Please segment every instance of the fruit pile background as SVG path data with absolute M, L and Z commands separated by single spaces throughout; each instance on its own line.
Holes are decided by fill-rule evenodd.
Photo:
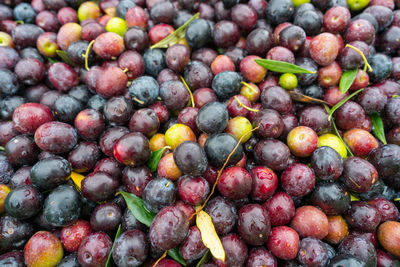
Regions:
M 400 71 L 400 0 L 66 0 L 0 0 L 0 266 L 59 267 L 149 266 L 168 267 L 189 266 L 204 267 L 317 266 L 392 267 L 400 265 Z

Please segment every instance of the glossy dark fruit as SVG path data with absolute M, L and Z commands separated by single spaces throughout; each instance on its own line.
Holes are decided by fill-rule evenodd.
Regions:
M 338 215 L 343 213 L 349 209 L 350 205 L 350 195 L 343 187 L 336 183 L 330 182 L 319 182 L 315 187 L 311 195 L 312 203 L 317 206 L 321 208 L 327 215 Z
M 218 185 L 218 189 L 221 194 L 226 197 L 234 200 L 238 200 L 243 198 L 247 196 L 251 192 L 252 182 L 252 178 L 250 174 L 244 169 L 239 167 L 231 167 L 224 170 L 220 177 Z
M 239 144 L 236 150 L 232 154 L 233 149 L 237 146 L 237 141 L 232 135 L 225 133 L 213 135 L 207 138 L 204 148 L 205 151 L 210 164 L 218 168 L 222 166 L 225 162 L 229 154 L 232 153 L 230 158 L 227 164 L 235 164 L 240 161 L 243 155 L 243 148 L 241 144 Z
M 186 30 L 185 34 L 185 38 L 190 47 L 196 48 L 200 48 L 205 46 L 210 40 L 211 36 L 211 29 L 209 23 L 204 19 L 199 18 L 193 21 L 189 24 L 187 29 Z
M 4 203 L 4 206 L 7 213 L 18 219 L 27 219 L 32 217 L 38 213 L 42 205 L 42 196 L 34 186 L 30 185 L 25 185 L 17 188 L 11 191 L 7 196 Z
M 215 258 L 213 259 L 215 263 L 219 266 L 223 267 L 234 266 L 243 266 L 245 262 L 248 251 L 248 248 L 244 241 L 242 241 L 238 235 L 234 233 L 231 233 L 221 238 L 221 242 L 226 254 L 225 262 L 220 261 L 222 260 L 218 260 Z
M 27 243 L 24 248 L 24 254 L 25 262 L 27 266 L 55 266 L 63 257 L 63 250 L 62 245 L 59 239 L 53 233 L 46 231 L 39 231 L 32 236 Z M 37 253 L 38 251 L 42 252 L 38 255 Z
M 71 166 L 68 161 L 61 157 L 49 157 L 39 161 L 34 165 L 30 171 L 30 182 L 38 188 L 43 191 L 53 189 L 62 184 L 67 180 L 71 173 Z
M 365 267 L 367 266 L 365 262 L 354 256 L 343 254 L 339 255 L 338 255 L 331 259 L 328 266 L 331 267 L 351 266 L 358 267 Z
M 48 77 L 51 84 L 59 91 L 63 93 L 66 93 L 79 83 L 78 76 L 74 69 L 70 66 L 65 63 L 58 62 L 51 65 L 48 70 Z
M 271 109 L 261 109 L 255 116 L 253 123 L 255 126 L 259 126 L 259 129 L 257 131 L 258 135 L 263 138 L 275 138 L 279 137 L 282 133 L 284 128 L 284 124 L 283 123 L 282 118 L 279 113 L 275 110 Z
M 345 70 L 353 69 L 357 67 L 361 67 L 362 66 L 364 62 L 360 54 L 356 51 L 353 49 L 349 47 L 344 47 L 346 48 L 343 48 L 338 57 L 338 62 L 341 67 Z M 369 56 L 370 54 L 370 49 L 368 45 L 364 42 L 362 41 L 353 41 L 349 43 L 349 44 L 355 47 L 361 51 L 362 51 L 365 56 Z
M 144 231 L 146 228 L 146 226 L 137 220 L 133 215 L 129 209 L 130 208 L 126 208 L 122 216 L 121 221 L 121 227 L 122 231 L 128 231 L 136 229 L 139 230 Z
M 124 127 L 111 127 L 104 131 L 100 138 L 99 142 L 100 148 L 105 155 L 109 156 L 113 156 L 113 148 L 116 141 L 123 136 L 129 133 L 128 129 Z
M 134 80 L 130 86 L 129 87 L 129 94 L 133 101 L 134 105 L 138 106 L 139 107 L 143 107 L 147 106 L 151 104 L 155 101 L 159 94 L 159 87 L 157 81 L 153 78 L 149 76 L 143 76 Z
M 0 250 L 5 251 L 15 249 L 22 249 L 28 239 L 32 236 L 34 232 L 33 225 L 27 222 L 19 220 L 13 217 L 8 215 L 4 215 L 0 220 Z
M 137 111 L 133 114 L 129 123 L 129 127 L 130 131 L 135 132 L 139 132 L 149 137 L 153 136 L 157 131 L 160 125 L 159 120 L 155 111 L 151 109 L 147 108 L 144 108 Z
M 77 251 L 80 245 L 84 238 L 89 235 L 92 231 L 92 230 L 88 221 L 82 220 L 78 220 L 73 224 L 66 227 L 63 227 L 60 232 L 60 239 L 64 248 L 69 252 L 73 252 Z
M 381 267 L 382 266 L 394 266 L 400 264 L 400 262 L 392 256 L 389 254 L 381 250 L 377 249 L 377 266 Z
M 262 166 L 258 166 L 253 168 L 250 172 L 252 179 L 252 187 L 251 196 L 253 200 L 260 201 L 264 201 L 272 197 L 276 190 L 278 186 L 278 179 L 276 174 L 271 170 Z
M 66 226 L 71 224 L 75 222 L 80 216 L 81 204 L 79 193 L 75 189 L 75 188 L 69 185 L 61 185 L 54 189 L 47 197 L 44 202 L 43 210 L 43 214 L 45 218 L 52 226 L 59 227 Z
M 398 116 L 400 113 L 400 102 L 398 98 L 392 98 L 390 99 L 389 99 L 385 109 L 385 113 L 388 119 L 394 124 L 400 124 L 400 120 L 398 117 Z
M 299 163 L 295 163 L 288 166 L 284 171 L 281 176 L 281 181 L 283 189 L 290 195 L 296 197 L 300 197 L 305 195 L 312 191 L 314 187 L 315 183 L 315 176 L 312 170 L 307 166 L 303 164 Z
M 209 214 L 212 219 L 216 231 L 219 235 L 223 235 L 228 233 L 232 231 L 236 225 L 238 217 L 237 211 L 234 205 L 231 201 L 220 196 L 218 196 L 211 199 L 207 204 L 205 208 L 205 212 Z
M 165 58 L 165 53 L 160 49 L 147 49 L 143 55 L 143 59 L 145 63 L 145 72 L 150 75 L 154 77 L 155 77 L 166 67 Z
M 256 160 L 259 164 L 265 165 L 275 171 L 280 171 L 286 169 L 289 163 L 290 150 L 284 143 L 278 140 L 272 139 L 265 139 L 258 142 L 254 149 L 254 156 Z
M 199 88 L 207 88 L 211 87 L 211 84 L 213 80 L 213 77 L 211 69 L 206 64 L 201 61 L 195 60 L 191 60 L 188 64 L 184 72 L 184 76 L 183 76 L 189 87 L 193 91 Z
M 283 22 L 291 20 L 294 13 L 294 7 L 292 2 L 287 0 L 286 0 L 282 2 L 275 0 L 274 0 L 270 2 L 265 11 L 267 17 L 269 22 L 274 25 L 277 25 Z
M 400 146 L 392 144 L 388 144 L 378 148 L 372 151 L 368 158 L 369 162 L 371 162 L 376 168 L 380 176 L 387 179 L 394 176 L 400 169 L 400 164 L 398 163 L 400 158 Z
M 319 33 L 322 25 L 323 21 L 321 17 L 315 10 L 309 10 L 304 10 L 301 12 L 297 12 L 297 13 L 294 18 L 293 24 L 302 27 L 308 36 L 313 36 Z
M 266 29 L 261 28 L 257 28 L 252 31 L 249 34 L 246 39 L 246 50 L 249 54 L 253 54 L 262 57 L 264 57 L 273 44 L 272 36 L 270 32 Z
M 193 177 L 186 175 L 180 178 L 178 182 L 178 189 L 179 197 L 185 202 L 191 205 L 199 205 L 204 202 L 210 190 L 209 184 L 204 178 L 200 177 Z
M 150 155 L 149 141 L 144 135 L 138 132 L 134 132 L 125 135 L 118 140 L 114 145 L 113 152 L 114 157 L 120 162 L 126 165 L 133 166 L 140 166 L 146 162 Z
M 377 209 L 381 215 L 381 222 L 388 221 L 396 221 L 399 216 L 399 212 L 396 206 L 389 200 L 382 197 L 378 198 L 376 198 L 372 200 L 368 201 L 368 203 Z
M 334 115 L 335 120 L 337 124 L 337 126 L 344 130 L 349 130 L 355 128 L 362 128 L 362 122 L 364 121 L 359 118 L 365 118 L 365 112 L 363 108 L 358 104 L 352 101 L 348 101 L 340 107 Z
M 196 118 L 196 124 L 198 129 L 208 134 L 214 134 L 222 132 L 226 128 L 228 124 L 229 115 L 227 110 L 225 106 L 218 102 L 212 102 L 207 104 L 200 109 Z
M 345 254 L 353 256 L 365 262 L 367 266 L 376 266 L 376 262 L 377 260 L 376 255 L 376 251 L 372 243 L 366 239 L 362 237 L 356 236 L 352 236 L 350 235 L 344 239 L 341 243 L 338 248 L 338 254 Z
M 320 239 L 324 238 L 328 233 L 328 219 L 325 213 L 319 209 L 313 206 L 302 206 L 296 209 L 296 213 L 290 224 L 293 229 L 302 237 L 312 237 Z
M 353 130 L 346 131 L 343 136 L 344 141 L 353 153 L 356 156 L 361 157 L 365 157 L 374 149 L 378 147 L 378 143 L 374 136 L 372 134 L 365 130 L 361 129 L 351 129 Z
M 300 240 L 299 251 L 297 259 L 300 263 L 306 266 L 326 266 L 329 260 L 328 251 L 323 242 L 315 238 L 308 237 Z
M 288 224 L 295 214 L 295 208 L 293 200 L 289 195 L 283 192 L 278 192 L 274 195 L 263 204 L 264 207 L 267 211 L 269 215 L 270 221 L 272 226 L 278 226 Z
M 187 261 L 192 261 L 201 258 L 207 250 L 205 246 L 202 241 L 201 236 L 200 230 L 195 226 L 189 227 L 189 231 L 185 239 L 181 245 L 179 250 L 182 257 Z
M 4 147 L 8 141 L 19 134 L 19 133 L 15 127 L 13 122 L 11 121 L 4 121 L 0 122 L 0 145 Z
M 78 263 L 77 253 L 75 252 L 65 256 L 62 260 L 61 259 L 57 265 L 57 267 L 79 267 L 79 261 Z
M 311 158 L 311 166 L 315 173 L 317 177 L 323 180 L 330 180 L 339 178 L 343 171 L 343 162 L 342 158 L 337 151 L 332 148 L 327 146 L 323 146 L 316 149 L 313 154 Z
M 374 5 L 370 7 L 369 7 L 364 10 L 365 13 L 368 13 L 375 17 L 379 25 L 379 31 L 381 31 L 388 27 L 392 22 L 393 20 L 393 12 L 387 7 L 379 5 Z
M 267 247 L 271 252 L 275 256 L 280 259 L 285 260 L 290 260 L 296 258 L 299 248 L 299 236 L 296 231 L 289 227 L 285 226 L 279 226 L 272 228 L 269 238 L 267 242 Z
M 0 101 L 0 118 L 4 120 L 10 120 L 12 119 L 12 115 L 14 111 L 18 106 L 22 105 L 25 101 L 26 100 L 22 97 L 18 96 L 9 96 L 11 97 L 7 97 Z
M 156 216 L 153 221 L 149 231 L 149 238 L 151 243 L 155 248 L 163 250 L 168 250 L 175 247 L 183 241 L 187 234 L 189 229 L 189 222 L 187 217 L 181 210 L 174 206 L 167 206 L 160 211 Z
M 144 263 L 148 255 L 149 246 L 147 241 L 146 236 L 142 231 L 138 230 L 131 230 L 121 234 L 115 242 L 113 249 L 112 256 L 115 263 L 119 266 L 138 266 Z
M 391 60 L 391 58 L 384 54 L 378 53 L 372 55 L 368 58 L 368 62 L 373 69 L 373 71 L 368 73 L 371 82 L 374 83 L 379 82 L 383 80 L 388 77 L 391 74 L 393 67 Z
M 103 172 L 97 172 L 95 173 L 91 173 L 86 176 L 82 181 L 81 189 L 82 191 L 82 195 L 90 200 L 95 201 L 103 201 L 111 199 L 115 194 L 118 187 L 118 181 L 112 177 L 108 174 Z
M 68 95 L 62 95 L 58 97 L 54 103 L 54 107 L 53 108 L 56 119 L 63 122 L 68 123 L 73 123 L 74 120 L 76 116 L 83 108 L 83 106 L 81 102 L 80 102 L 76 99 Z
M 222 99 L 226 99 L 233 96 L 234 95 L 238 94 L 240 90 L 242 79 L 240 75 L 238 73 L 230 71 L 225 71 L 220 73 L 215 76 L 212 82 L 212 88 L 218 97 L 218 98 Z
M 379 211 L 374 207 L 365 202 L 362 201 L 352 202 L 352 203 L 350 208 L 346 214 L 346 220 L 349 224 L 351 226 L 356 229 L 368 232 L 374 232 L 377 227 L 381 221 L 381 215 Z
M 113 230 L 117 229 L 121 219 L 121 211 L 117 204 L 111 203 L 103 203 L 95 208 L 91 216 L 90 222 L 91 228 L 95 231 L 102 231 L 108 233 L 112 232 Z
M 202 175 L 205 171 L 207 167 L 207 158 L 205 153 L 203 149 L 197 143 L 190 141 L 185 141 L 179 145 L 175 150 L 173 156 L 174 154 L 174 160 L 179 169 L 184 173 L 194 176 L 198 176 Z
M 168 109 L 173 110 L 180 110 L 185 107 L 190 99 L 190 96 L 188 91 L 185 85 L 180 81 L 168 81 L 161 84 L 160 89 L 160 96 L 162 99 L 164 104 Z
M 260 247 L 253 249 L 249 251 L 248 260 L 246 266 L 247 267 L 256 267 L 261 265 L 272 266 L 277 266 L 277 260 L 267 249 Z
M 60 122 L 50 122 L 43 124 L 36 130 L 35 135 L 35 142 L 39 148 L 43 150 L 51 153 L 60 154 L 65 153 L 69 151 L 76 145 L 77 141 L 77 135 L 76 131 L 73 127 L 68 124 Z
M 310 44 L 310 53 L 313 60 L 317 63 L 322 66 L 326 66 L 332 63 L 336 58 L 338 54 L 339 50 L 338 43 L 335 35 L 328 33 L 322 33 L 313 38 Z
M 22 252 L 17 251 L 13 251 L 11 252 L 5 253 L 0 256 L 0 265 L 5 266 L 16 267 L 20 266 L 24 266 L 24 256 Z
M 113 125 L 117 125 L 121 126 L 126 124 L 129 120 L 130 119 L 133 112 L 133 102 L 126 98 L 122 96 L 117 96 L 108 100 L 105 104 L 103 109 L 103 113 L 105 118 L 109 123 Z
M 152 174 L 148 168 L 144 166 L 138 167 L 132 167 L 128 166 L 124 168 L 122 175 L 122 180 L 125 185 L 129 191 L 137 196 L 141 197 L 145 188 L 147 184 L 152 178 Z
M 240 37 L 240 33 L 239 28 L 237 24 L 231 21 L 225 20 L 221 20 L 215 24 L 213 31 L 213 36 L 214 42 L 217 47 L 227 48 L 233 45 L 238 41 Z
M 356 192 L 363 193 L 369 190 L 374 183 L 378 180 L 378 172 L 372 164 L 367 161 L 357 157 L 349 157 L 344 161 L 343 168 L 343 180 L 346 186 L 351 190 Z
M 98 111 L 93 109 L 85 109 L 78 113 L 75 118 L 74 123 L 75 127 L 78 131 L 79 135 L 86 139 L 90 140 L 97 139 L 98 136 L 104 131 L 105 125 L 102 114 Z
M 96 232 L 88 235 L 82 242 L 78 250 L 78 260 L 80 265 L 84 267 L 98 267 L 103 266 L 106 264 L 108 256 L 111 250 L 112 246 L 112 241 L 110 237 L 106 234 L 101 232 Z
M 37 159 L 38 154 L 38 150 L 36 145 L 32 138 L 25 135 L 18 135 L 7 142 L 4 148 L 8 161 L 12 164 L 17 166 L 22 165 L 29 165 L 34 163 Z
M 145 207 L 149 210 L 155 213 L 159 212 L 163 208 L 174 204 L 176 198 L 177 188 L 175 184 L 169 180 L 165 178 L 156 178 L 147 183 L 146 187 L 144 189 L 142 197 L 143 198 Z
M 263 206 L 256 204 L 249 204 L 244 206 L 239 210 L 238 217 L 238 232 L 239 234 L 247 244 L 256 246 L 257 245 L 261 245 L 267 241 L 271 227 L 267 210 Z
M 15 27 L 12 32 L 12 36 L 14 44 L 21 48 L 24 48 L 29 46 L 34 47 L 35 47 L 37 38 L 45 31 L 38 26 L 33 24 L 29 24 L 28 23 L 24 24 L 21 24 Z
M 397 237 L 400 229 L 400 226 L 398 222 L 394 221 L 387 221 L 380 225 L 377 232 L 377 235 L 379 242 L 382 246 L 384 248 L 390 253 L 396 256 L 397 257 L 399 256 L 398 249 Z

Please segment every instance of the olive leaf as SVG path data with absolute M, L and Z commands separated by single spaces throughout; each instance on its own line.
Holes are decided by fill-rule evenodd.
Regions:
M 81 189 L 81 186 L 82 180 L 86 177 L 82 175 L 73 171 L 72 171 L 70 176 L 69 179 L 73 179 L 71 180 L 75 183 L 74 184 L 78 191 L 82 190 Z
M 0 146 L 0 151 L 4 151 L 6 149 L 2 146 Z
M 333 113 L 349 100 L 353 97 L 365 89 L 363 88 L 355 92 L 350 95 L 344 99 L 343 99 L 340 101 L 334 106 L 330 109 L 328 118 L 329 122 L 332 118 Z
M 60 61 L 47 57 L 46 59 L 51 63 L 53 64 L 58 62 Z
M 66 63 L 71 66 L 74 66 L 74 64 L 69 58 L 67 52 L 66 52 L 62 50 L 56 50 L 57 55 Z
M 206 252 L 199 261 L 196 266 L 196 267 L 200 267 L 206 263 L 211 257 L 210 249 L 209 251 L 208 249 Z
M 122 191 L 121 191 L 116 194 L 121 194 L 125 200 L 127 206 L 137 220 L 144 224 L 148 227 L 150 227 L 155 216 L 155 214 L 147 210 L 144 206 L 144 201 L 140 198 L 130 193 Z
M 122 233 L 121 228 L 121 223 L 119 226 L 116 234 L 115 237 L 112 247 L 108 256 L 107 261 L 105 265 L 105 267 L 109 267 L 113 266 L 111 264 L 112 253 L 115 245 L 115 243 L 118 238 Z
M 147 165 L 151 171 L 151 172 L 155 172 L 157 169 L 158 164 L 165 150 L 170 148 L 169 146 L 165 146 L 153 152 L 152 153 L 150 157 L 147 162 Z
M 150 47 L 150 49 L 159 48 L 167 48 L 179 42 L 179 40 L 185 37 L 185 33 L 187 28 L 190 23 L 191 22 L 199 17 L 200 13 L 197 13 L 194 15 L 181 26 L 172 33 L 157 43 Z
M 286 62 L 279 61 L 266 59 L 255 59 L 255 62 L 261 66 L 271 71 L 272 71 L 280 73 L 290 73 L 299 74 L 303 73 L 314 74 L 317 72 L 308 70 L 296 65 Z
M 392 98 L 396 98 L 400 97 L 400 95 L 393 95 Z
M 341 77 L 339 84 L 339 88 L 342 95 L 343 94 L 347 92 L 353 83 L 356 78 L 357 73 L 358 69 L 352 69 L 354 70 L 349 70 L 344 72 Z
M 144 201 L 140 198 L 130 193 L 122 191 L 121 191 L 117 193 L 122 195 L 129 209 L 134 217 L 139 221 L 148 227 L 150 227 L 153 221 L 156 214 L 153 213 L 147 210 L 144 205 Z M 184 260 L 180 254 L 179 253 L 179 249 L 175 248 L 168 251 L 168 255 L 175 260 L 181 264 L 185 266 L 186 266 L 186 264 Z
M 168 255 L 176 261 L 182 265 L 186 266 L 186 263 L 182 256 L 180 255 L 179 250 L 176 246 L 175 248 L 168 250 Z
M 327 102 L 320 99 L 310 97 L 298 92 L 292 91 L 288 91 L 289 94 L 294 101 L 305 103 L 316 104 L 320 104 L 329 106 L 331 105 Z
M 372 124 L 372 131 L 377 138 L 384 144 L 388 144 L 387 143 L 385 135 L 383 122 L 381 117 L 378 113 L 374 113 L 370 115 L 370 116 Z
M 347 150 L 349 155 L 351 156 L 355 156 L 354 155 L 350 149 L 344 141 L 341 136 L 336 126 L 334 119 L 331 120 L 332 124 L 332 125 L 336 135 L 337 135 L 341 142 L 343 143 Z
M 202 240 L 205 246 L 210 249 L 211 254 L 217 259 L 222 260 L 220 261 L 225 261 L 225 252 L 220 239 L 217 234 L 213 223 L 211 218 L 207 213 L 202 210 L 197 213 L 196 220 L 196 224 L 200 231 Z

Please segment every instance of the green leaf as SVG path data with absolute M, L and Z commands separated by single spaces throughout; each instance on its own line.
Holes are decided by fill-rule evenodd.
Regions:
M 208 249 L 206 252 L 199 261 L 196 266 L 196 267 L 200 267 L 206 263 L 211 257 L 210 249 L 209 251 Z
M 186 266 L 186 263 L 182 256 L 180 255 L 178 247 L 175 247 L 175 248 L 168 250 L 168 255 L 176 261 L 182 265 Z
M 400 97 L 400 95 L 393 95 L 392 98 L 396 98 Z
M 115 243 L 117 239 L 121 234 L 122 233 L 121 228 L 121 223 L 118 228 L 117 232 L 115 236 L 114 242 L 112 246 L 111 250 L 108 256 L 108 257 L 105 267 L 111 267 L 111 262 L 112 254 L 115 244 Z
M 130 193 L 122 191 L 121 191 L 117 194 L 121 194 L 124 198 L 127 205 L 129 209 L 135 218 L 139 221 L 144 224 L 148 227 L 150 227 L 154 218 L 157 215 L 147 210 L 144 206 L 144 201 L 140 198 Z M 181 264 L 185 266 L 186 266 L 186 264 L 184 260 L 180 254 L 178 248 L 175 248 L 168 251 L 168 255 L 175 260 Z
M 151 212 L 148 211 L 144 206 L 144 201 L 140 198 L 130 193 L 122 191 L 121 191 L 117 194 L 121 194 L 124 198 L 129 209 L 137 220 L 144 224 L 148 227 L 150 227 L 155 216 L 155 214 Z
M 343 94 L 347 92 L 353 83 L 356 78 L 357 73 L 358 69 L 352 69 L 354 70 L 349 70 L 344 72 L 341 77 L 339 85 L 340 90 L 341 94 Z
M 0 151 L 4 151 L 6 149 L 4 147 L 0 146 Z
M 46 58 L 49 62 L 53 64 L 58 62 L 60 61 L 50 58 Z
M 384 127 L 382 119 L 378 113 L 374 113 L 370 115 L 370 116 L 372 124 L 372 131 L 377 138 L 384 144 L 388 144 L 387 143 L 385 136 Z
M 365 89 L 363 88 L 355 92 L 350 95 L 344 99 L 343 99 L 330 109 L 328 118 L 329 122 L 332 118 L 333 113 L 344 104 L 354 96 L 358 94 L 359 93 Z
M 155 172 L 157 169 L 158 164 L 165 150 L 165 149 L 170 148 L 169 146 L 165 146 L 165 147 L 159 149 L 153 152 L 152 153 L 150 157 L 147 162 L 147 165 L 151 171 L 151 172 Z
M 185 37 L 185 33 L 188 26 L 190 22 L 191 22 L 199 17 L 200 13 L 197 13 L 185 22 L 182 26 L 177 29 L 172 33 L 157 43 L 150 47 L 151 49 L 158 48 L 167 48 L 179 42 L 179 40 Z
M 57 55 L 66 63 L 71 66 L 74 66 L 73 62 L 69 59 L 67 52 L 66 52 L 62 50 L 56 50 Z
M 264 59 L 255 59 L 255 62 L 261 66 L 271 71 L 277 72 L 280 73 L 293 73 L 298 74 L 303 73 L 314 74 L 317 72 L 315 71 L 311 71 L 290 63 L 280 61 Z

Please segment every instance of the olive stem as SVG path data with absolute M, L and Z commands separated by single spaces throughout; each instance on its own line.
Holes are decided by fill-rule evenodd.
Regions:
M 238 103 L 239 105 L 250 111 L 255 112 L 259 112 L 259 111 L 258 109 L 254 109 L 247 106 L 240 101 L 237 96 L 234 96 L 234 98 Z
M 224 169 L 228 163 L 230 159 L 236 150 L 237 150 L 243 139 L 245 137 L 250 133 L 260 128 L 259 126 L 256 127 L 248 131 L 244 134 L 242 136 L 238 141 L 236 145 L 232 151 L 228 156 L 222 167 L 218 172 L 218 174 L 216 180 L 213 185 L 211 192 L 206 199 L 201 207 L 197 208 L 196 207 L 196 212 L 191 215 L 189 219 L 190 220 L 195 216 L 201 211 L 202 211 L 211 197 L 214 193 L 217 185 Z
M 152 267 L 156 267 L 161 260 L 165 258 L 168 252 L 168 250 L 164 251 L 164 252 L 160 258 L 158 259 L 157 260 L 152 266 Z
M 88 59 L 91 48 L 93 45 L 95 41 L 96 40 L 92 40 L 89 44 L 86 50 L 85 55 L 85 67 L 88 72 L 90 69 L 88 63 Z
M 194 98 L 192 93 L 189 87 L 186 82 L 182 76 L 180 76 L 181 79 L 188 91 L 190 96 L 191 102 L 191 104 L 193 108 L 195 107 Z
M 346 47 L 352 48 L 354 50 L 359 53 L 362 57 L 365 63 L 365 64 L 361 78 L 363 78 L 365 73 L 366 73 L 367 67 L 368 67 L 369 72 L 372 72 L 373 70 L 371 66 L 369 64 L 363 52 L 357 48 L 349 44 L 346 44 Z

